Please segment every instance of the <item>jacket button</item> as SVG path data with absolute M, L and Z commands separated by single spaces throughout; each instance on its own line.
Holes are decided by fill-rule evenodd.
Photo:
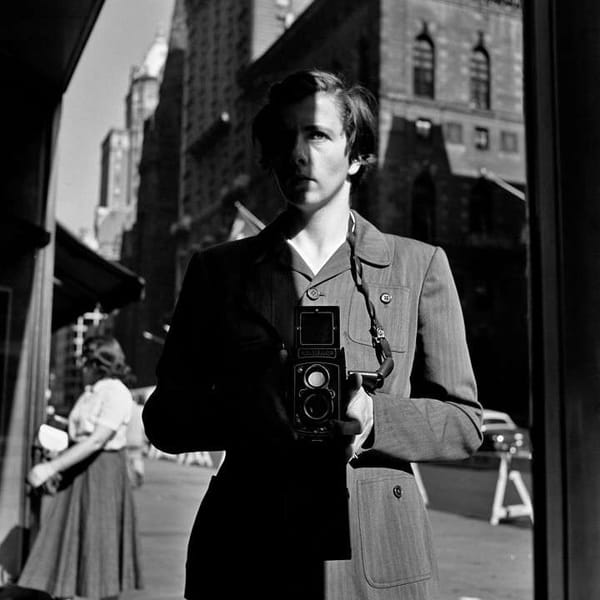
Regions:
M 318 299 L 320 294 L 319 293 L 318 289 L 314 288 L 309 288 L 307 291 L 307 295 L 309 299 L 313 300 L 313 301 Z
M 382 293 L 380 297 L 381 302 L 385 304 L 389 304 L 390 303 L 392 299 L 392 295 L 388 293 Z
M 401 498 L 402 494 L 402 489 L 400 485 L 396 485 L 393 489 L 393 495 L 397 498 Z

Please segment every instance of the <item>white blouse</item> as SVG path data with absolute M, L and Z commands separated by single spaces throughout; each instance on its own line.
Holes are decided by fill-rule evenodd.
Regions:
M 126 430 L 132 414 L 133 398 L 128 388 L 119 379 L 101 379 L 91 386 L 87 386 L 84 392 L 78 399 L 69 415 L 69 436 L 73 441 L 78 442 L 90 436 L 98 425 L 103 425 L 115 431 L 114 436 L 109 439 L 104 446 L 103 450 L 118 450 L 126 446 Z

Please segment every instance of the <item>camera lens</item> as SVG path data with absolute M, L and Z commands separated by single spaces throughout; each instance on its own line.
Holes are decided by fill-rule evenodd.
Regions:
M 327 384 L 329 379 L 328 374 L 324 367 L 316 365 L 307 370 L 305 377 L 305 380 L 307 385 L 312 388 L 322 388 Z
M 321 421 L 329 418 L 331 411 L 331 397 L 327 392 L 320 390 L 309 394 L 305 399 L 303 407 L 305 415 L 312 421 Z

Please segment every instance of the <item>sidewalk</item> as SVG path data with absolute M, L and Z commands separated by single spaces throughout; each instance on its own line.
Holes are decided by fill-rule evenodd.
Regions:
M 470 518 L 432 509 L 430 512 L 439 562 L 442 593 L 439 600 L 533 600 L 532 568 L 532 530 L 525 522 L 493 526 L 483 519 Z M 185 554 L 188 537 L 198 505 L 215 470 L 195 465 L 182 465 L 166 460 L 146 460 L 146 480 L 143 487 L 135 491 L 145 571 L 145 590 L 123 594 L 120 600 L 181 600 L 183 596 Z

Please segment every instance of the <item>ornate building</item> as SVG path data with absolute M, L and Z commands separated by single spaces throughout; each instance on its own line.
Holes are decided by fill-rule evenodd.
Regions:
M 135 223 L 139 182 L 139 164 L 142 150 L 144 126 L 145 121 L 154 114 L 157 104 L 162 73 L 167 51 L 167 40 L 163 34 L 159 32 L 147 53 L 141 65 L 131 69 L 130 84 L 125 103 L 125 128 L 112 128 L 103 140 L 101 154 L 100 197 L 96 212 L 95 227 L 100 253 L 109 260 L 119 260 L 121 256 L 123 232 L 129 230 Z

